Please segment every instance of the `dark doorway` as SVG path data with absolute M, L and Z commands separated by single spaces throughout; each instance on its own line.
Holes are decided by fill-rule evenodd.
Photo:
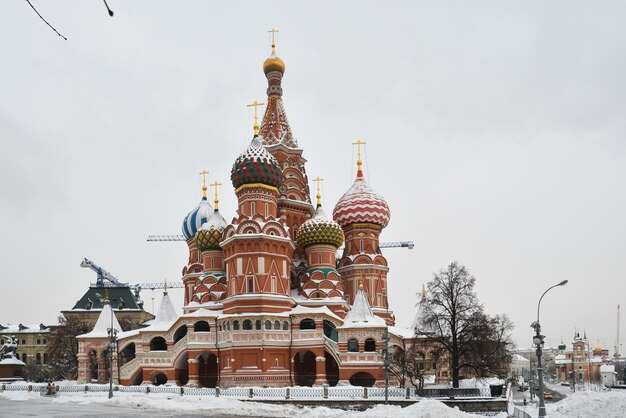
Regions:
M 217 384 L 217 358 L 215 354 L 209 353 L 204 353 L 198 357 L 198 370 L 200 385 L 203 387 L 215 388 Z
M 316 355 L 310 351 L 303 351 L 297 353 L 294 358 L 294 370 L 295 384 L 301 386 L 312 386 L 316 378 Z

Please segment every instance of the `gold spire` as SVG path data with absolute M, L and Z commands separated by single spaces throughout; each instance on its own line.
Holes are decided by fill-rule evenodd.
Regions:
M 163 294 L 164 296 L 168 294 L 167 280 L 165 277 L 164 282 L 164 287 Z
M 320 207 L 321 205 L 321 192 L 320 194 L 321 182 L 325 180 L 324 179 L 319 177 L 316 178 L 312 180 L 317 183 L 317 192 L 316 196 L 317 200 L 317 207 Z
M 359 279 L 359 289 L 363 290 L 363 280 L 364 280 L 362 276 Z
M 254 135 L 258 135 L 259 133 L 258 115 L 257 111 L 257 107 L 260 106 L 264 105 L 266 103 L 260 103 L 255 100 L 253 103 L 245 105 L 248 107 L 254 107 L 254 126 L 253 124 Z
M 362 175 L 362 169 L 361 150 L 361 145 L 365 145 L 367 143 L 366 142 L 359 140 L 356 141 L 351 144 L 356 145 L 357 145 L 357 161 L 358 175 Z
M 209 185 L 212 187 L 214 187 L 214 211 L 218 211 L 219 204 L 218 193 L 218 187 L 222 185 L 222 183 L 218 183 L 217 181 Z
M 272 34 L 272 45 L 271 43 L 272 51 L 272 55 L 275 55 L 275 33 L 279 32 L 279 30 L 273 28 L 267 32 Z
M 425 284 L 422 284 L 422 301 L 425 301 L 426 299 L 426 291 Z
M 105 295 L 104 302 L 105 304 L 109 304 L 110 300 L 109 302 L 109 295 L 108 288 L 106 288 L 105 291 Z
M 202 188 L 203 194 L 203 198 L 206 198 L 207 196 L 206 191 L 207 193 L 206 178 L 206 174 L 207 176 L 209 172 L 205 170 L 204 170 L 199 173 L 202 176 L 203 180 L 203 184 Z

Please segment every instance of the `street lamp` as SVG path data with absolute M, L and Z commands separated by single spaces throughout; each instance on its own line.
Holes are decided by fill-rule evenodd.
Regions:
M 118 331 L 117 329 L 113 328 L 113 312 L 111 312 L 112 316 L 111 317 L 111 327 L 107 329 L 107 333 L 110 339 L 108 346 L 109 350 L 109 369 L 110 367 L 109 374 L 109 394 L 108 396 L 110 400 L 113 396 L 112 380 L 113 368 L 113 353 L 115 349 L 116 345 L 116 339 Z
M 533 342 L 536 346 L 536 352 L 538 365 L 537 369 L 538 375 L 539 397 L 539 417 L 545 417 L 546 415 L 544 397 L 543 372 L 542 365 L 542 347 L 544 343 L 544 337 L 546 336 L 541 335 L 541 329 L 539 320 L 540 306 L 542 299 L 549 290 L 559 286 L 563 286 L 568 283 L 568 279 L 563 281 L 547 289 L 541 296 L 538 303 L 537 312 L 537 320 L 531 324 L 531 328 L 534 328 L 536 333 L 533 338 Z

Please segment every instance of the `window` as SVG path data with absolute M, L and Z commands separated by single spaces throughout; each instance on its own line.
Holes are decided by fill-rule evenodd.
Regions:
M 363 241 L 361 238 L 360 243 L 360 253 L 363 253 Z
M 309 318 L 301 320 L 300 325 L 300 329 L 303 330 L 312 330 L 316 329 L 316 325 L 314 320 Z
M 269 217 L 269 207 L 268 203 L 265 203 L 265 214 L 266 218 Z
M 262 326 L 261 320 L 256 320 L 255 323 L 255 330 L 261 330 Z
M 238 322 L 237 320 L 233 322 L 233 330 L 238 330 L 240 329 L 240 325 L 239 320 Z
M 27 363 L 27 355 L 26 353 L 22 353 L 22 362 Z
M 348 352 L 359 352 L 359 344 L 357 340 L 355 339 L 350 339 L 348 342 Z
M 274 329 L 276 330 L 280 330 L 280 323 L 277 319 L 275 322 L 274 320 Z
M 167 345 L 166 340 L 162 337 L 159 336 L 154 338 L 150 341 L 150 351 L 167 351 Z
M 251 208 L 251 212 L 250 216 L 254 216 L 255 212 L 255 202 L 251 202 L 250 206 Z
M 26 340 L 24 339 L 22 339 L 21 342 L 22 345 L 26 345 Z
M 289 323 L 288 321 L 284 321 L 283 324 L 283 330 L 289 330 Z
M 275 361 L 274 364 L 275 362 L 274 366 L 277 367 L 279 366 L 278 361 L 277 357 L 276 359 L 275 357 Z
M 41 355 L 40 353 L 36 353 L 36 364 L 39 365 L 41 364 Z
M 322 264 L 322 254 L 318 254 L 318 264 Z
M 243 321 L 243 330 L 252 330 L 252 321 L 248 319 L 247 319 Z
M 194 324 L 194 332 L 210 332 L 210 326 L 208 322 L 206 321 L 199 321 Z
M 271 322 L 270 320 L 266 320 L 265 323 L 265 329 L 267 330 L 271 330 L 272 326 Z
M 43 360 L 44 364 L 48 364 L 48 353 L 44 353 L 43 358 Z
M 253 278 L 248 278 L 248 283 L 247 281 L 248 287 L 248 293 L 250 293 L 254 292 L 254 283 Z
M 44 345 L 48 343 L 47 342 L 46 339 L 43 339 L 43 343 Z
M 376 350 L 376 343 L 374 339 L 369 338 L 365 340 L 364 349 L 365 352 L 375 352 Z
M 271 291 L 272 293 L 276 293 L 276 278 L 277 277 L 273 276 L 271 278 Z
M 41 339 L 37 339 L 37 345 L 41 345 Z

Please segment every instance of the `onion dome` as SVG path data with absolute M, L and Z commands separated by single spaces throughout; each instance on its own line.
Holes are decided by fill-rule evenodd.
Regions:
M 216 209 L 206 222 L 202 226 L 195 235 L 195 240 L 197 248 L 201 251 L 210 250 L 219 250 L 223 232 L 227 225 L 226 221 L 222 216 L 217 209 Z
M 560 350 L 564 350 L 566 349 L 566 345 L 562 342 L 558 345 L 558 349 Z
M 359 164 L 359 168 L 356 179 L 352 185 L 339 200 L 334 209 L 333 214 L 333 219 L 343 227 L 355 223 L 370 223 L 378 225 L 384 228 L 387 226 L 390 220 L 390 210 L 388 205 L 384 198 L 373 190 L 369 185 L 365 179 Z
M 275 42 L 272 38 L 272 48 L 271 55 L 264 61 L 263 66 L 264 73 L 267 74 L 273 71 L 278 71 L 284 74 L 285 70 L 285 66 L 284 62 L 280 58 L 276 56 L 275 47 Z
M 207 199 L 206 194 L 206 185 L 203 185 L 203 197 L 199 205 L 186 215 L 183 221 L 182 230 L 184 236 L 187 240 L 194 237 L 196 233 L 208 219 L 213 212 L 213 209 Z
M 238 157 L 233 165 L 231 172 L 231 182 L 236 189 L 245 184 L 250 184 L 259 183 L 275 187 L 279 187 L 282 181 L 282 172 L 277 161 L 265 148 L 256 134 L 246 151 Z
M 316 244 L 326 244 L 331 245 L 337 248 L 341 246 L 344 240 L 344 236 L 343 231 L 340 225 L 327 217 L 320 204 L 313 218 L 310 219 L 303 223 L 296 233 L 296 239 L 301 246 L 305 247 Z

